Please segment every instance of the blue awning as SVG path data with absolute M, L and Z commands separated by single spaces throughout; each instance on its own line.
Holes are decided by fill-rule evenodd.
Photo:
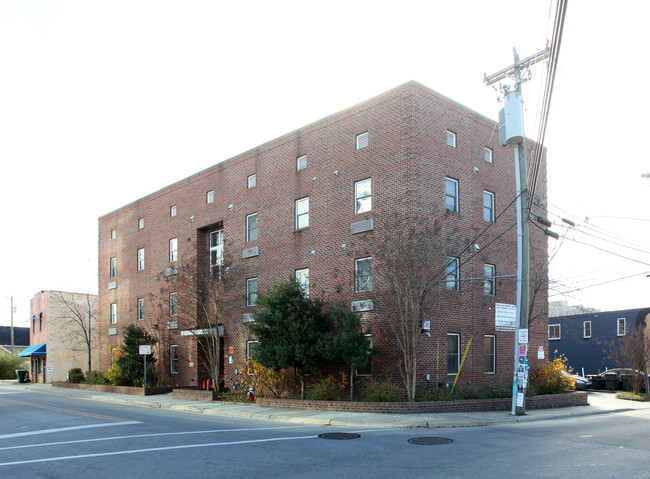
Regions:
M 27 348 L 18 354 L 19 357 L 43 356 L 46 356 L 46 342 L 41 344 L 34 345 Z

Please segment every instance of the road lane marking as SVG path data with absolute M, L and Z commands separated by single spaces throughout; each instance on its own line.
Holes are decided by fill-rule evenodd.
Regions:
M 0 439 L 7 439 L 26 436 L 46 434 L 69 431 L 83 429 L 95 428 L 113 426 L 117 426 L 139 424 L 143 423 L 139 421 L 123 421 L 119 422 L 116 422 L 97 424 L 74 426 L 50 429 L 15 433 L 4 435 L 0 435 Z M 79 441 L 83 443 L 87 441 Z
M 84 443 L 141 438 L 147 438 L 165 436 L 181 435 L 204 434 L 228 432 L 237 432 L 260 431 L 307 427 L 303 425 L 298 425 L 294 426 L 286 426 L 259 428 L 218 429 L 214 430 L 191 431 L 145 434 L 129 435 L 87 439 L 54 442 L 2 447 L 0 451 L 16 449 L 23 449 L 35 447 L 64 445 L 80 443 Z M 41 433 L 37 431 L 36 432 L 15 434 L 4 436 L 0 436 L 0 439 Z M 92 427 L 111 426 L 131 423 L 110 423 L 101 425 L 87 426 L 78 426 L 77 428 Z M 63 428 L 60 430 L 70 430 L 75 428 Z M 50 430 L 46 432 L 59 432 L 59 430 Z M 133 423 L 140 423 L 134 421 Z
M 76 415 L 95 418 L 121 422 L 128 421 L 127 419 L 119 418 L 103 415 L 68 409 L 28 402 L 4 398 L 0 398 L 0 401 L 9 402 L 44 409 Z
M 225 442 L 207 443 L 161 447 L 141 449 L 117 451 L 101 453 L 85 454 L 70 456 L 63 456 L 11 462 L 0 463 L 0 467 L 6 466 L 32 464 L 37 463 L 63 461 L 69 460 L 124 455 L 176 450 L 198 448 L 237 445 L 261 443 L 295 440 L 316 439 L 319 435 L 310 435 L 306 436 L 299 436 L 249 440 Z

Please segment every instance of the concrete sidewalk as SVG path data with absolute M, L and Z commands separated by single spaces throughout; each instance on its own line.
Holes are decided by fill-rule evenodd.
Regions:
M 614 392 L 589 392 L 589 405 L 563 408 L 530 410 L 523 416 L 513 416 L 509 412 L 497 411 L 462 413 L 386 414 L 300 410 L 284 408 L 269 408 L 248 404 L 224 402 L 202 402 L 174 399 L 172 393 L 148 396 L 134 396 L 121 394 L 58 388 L 45 384 L 18 384 L 14 381 L 0 384 L 0 392 L 17 392 L 21 390 L 66 396 L 82 399 L 178 410 L 188 412 L 296 423 L 327 425 L 345 427 L 382 428 L 416 428 L 471 427 L 558 419 L 600 414 L 622 413 L 632 411 L 641 411 L 650 412 L 650 403 L 616 399 Z

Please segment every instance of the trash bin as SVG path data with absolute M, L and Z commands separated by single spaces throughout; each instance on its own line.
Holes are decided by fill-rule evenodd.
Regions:
M 25 383 L 26 376 L 28 371 L 26 370 L 18 369 L 20 370 L 16 370 L 17 380 L 18 383 Z
M 605 374 L 605 381 L 606 389 L 608 390 L 615 391 L 617 390 L 618 382 L 618 378 L 616 374 L 617 373 L 611 373 L 609 374 Z

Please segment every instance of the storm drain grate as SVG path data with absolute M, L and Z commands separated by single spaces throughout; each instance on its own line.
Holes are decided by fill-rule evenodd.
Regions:
M 359 434 L 351 433 L 344 433 L 336 432 L 334 433 L 326 433 L 318 435 L 319 438 L 328 439 L 338 440 L 342 440 L 355 439 L 360 437 L 360 435 Z
M 438 437 L 420 437 L 418 438 L 413 438 L 408 440 L 409 443 L 416 445 L 440 445 L 449 444 L 454 441 L 448 438 Z

